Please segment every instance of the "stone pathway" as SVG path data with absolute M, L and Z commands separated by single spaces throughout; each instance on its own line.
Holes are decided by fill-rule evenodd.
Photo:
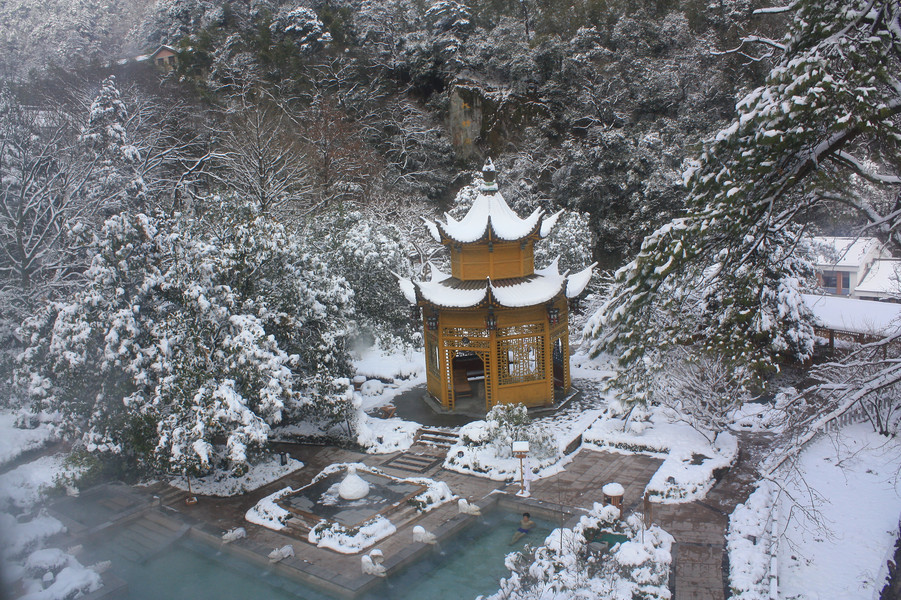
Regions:
M 755 468 L 772 443 L 772 435 L 746 433 L 739 436 L 740 456 L 737 462 L 710 491 L 703 501 L 681 504 L 654 504 L 653 521 L 674 536 L 674 589 L 676 600 L 725 600 L 728 582 L 727 559 L 725 552 L 725 536 L 729 516 L 736 506 L 746 500 L 756 479 Z

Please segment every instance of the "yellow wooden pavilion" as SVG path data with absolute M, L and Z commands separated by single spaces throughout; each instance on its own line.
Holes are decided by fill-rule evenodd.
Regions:
M 581 294 L 590 280 L 594 265 L 572 275 L 559 272 L 556 260 L 544 269 L 536 270 L 534 264 L 534 244 L 549 235 L 562 211 L 548 216 L 539 208 L 526 218 L 520 218 L 508 205 L 498 190 L 494 165 L 489 161 L 483 169 L 483 182 L 471 207 L 464 218 L 458 221 L 447 215 L 444 222 L 425 221 L 432 237 L 450 249 L 451 273 L 445 275 L 432 266 L 430 281 L 400 280 L 400 285 L 409 302 L 420 307 L 424 332 L 428 392 L 447 410 L 454 410 L 459 399 L 476 395 L 484 400 L 485 411 L 504 403 L 521 403 L 531 407 L 553 405 L 556 388 L 568 391 L 570 386 L 568 323 L 568 300 Z

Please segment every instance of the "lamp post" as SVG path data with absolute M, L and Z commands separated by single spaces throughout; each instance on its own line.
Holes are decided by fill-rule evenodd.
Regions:
M 520 460 L 520 479 L 521 489 L 518 495 L 529 497 L 530 493 L 526 488 L 525 481 L 524 467 L 523 462 L 529 451 L 529 441 L 514 441 L 512 444 L 512 451 L 514 456 Z

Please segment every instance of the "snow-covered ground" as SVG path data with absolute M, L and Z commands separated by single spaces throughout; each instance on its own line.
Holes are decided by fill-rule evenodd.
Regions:
M 10 411 L 2 410 L 0 414 L 0 455 L 0 466 L 9 463 L 28 451 L 41 448 L 54 438 L 47 427 L 39 427 L 32 429 L 22 429 L 16 427 L 17 413 Z
M 23 599 L 34 600 L 60 600 L 77 597 L 100 588 L 102 565 L 87 567 L 81 564 L 71 552 L 57 548 L 44 548 L 49 538 L 66 530 L 61 522 L 39 510 L 49 490 L 58 485 L 65 485 L 72 493 L 77 492 L 68 483 L 80 470 L 67 464 L 63 453 L 38 458 L 20 465 L 0 475 L 0 538 L 3 542 L 0 552 L 0 572 L 4 576 L 1 585 Z M 0 446 L 7 463 L 27 450 L 40 447 L 53 437 L 45 425 L 34 429 L 18 429 L 8 413 L 3 413 L 0 423 Z M 19 442 L 23 443 L 20 448 L 14 445 Z
M 844 428 L 839 435 L 823 436 L 813 441 L 802 453 L 794 471 L 787 476 L 781 501 L 780 526 L 785 532 L 779 547 L 778 561 L 780 597 L 819 600 L 843 599 L 848 600 L 877 598 L 887 575 L 886 563 L 892 553 L 901 513 L 901 441 L 877 435 L 867 423 Z M 798 503 L 788 520 L 790 499 Z
M 217 472 L 206 477 L 192 478 L 190 482 L 190 488 L 193 493 L 201 495 L 224 497 L 239 495 L 255 490 L 290 474 L 300 469 L 304 466 L 302 462 L 289 457 L 284 466 L 278 457 L 272 457 L 266 460 L 251 466 L 247 473 L 239 477 L 233 477 L 227 472 Z M 189 489 L 187 478 L 177 477 L 170 480 L 170 485 L 186 491 Z
M 674 421 L 666 409 L 656 408 L 639 420 L 630 420 L 608 416 L 595 422 L 583 435 L 583 442 L 588 447 L 614 452 L 646 454 L 662 458 L 664 462 L 654 475 L 646 488 L 655 501 L 666 503 L 687 502 L 702 499 L 714 484 L 714 472 L 718 469 L 729 467 L 737 458 L 738 446 L 735 436 L 727 432 L 720 433 L 712 444 L 704 436 L 684 422 Z

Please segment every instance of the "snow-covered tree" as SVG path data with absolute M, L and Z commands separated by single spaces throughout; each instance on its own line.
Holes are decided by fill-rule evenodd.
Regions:
M 172 218 L 124 213 L 109 219 L 92 246 L 95 260 L 88 272 L 88 287 L 68 302 L 51 304 L 23 326 L 29 346 L 22 356 L 20 378 L 39 407 L 62 411 L 64 433 L 83 443 L 88 450 L 122 453 L 132 461 L 191 473 L 212 468 L 242 472 L 258 451 L 266 446 L 272 426 L 302 418 L 327 427 L 343 420 L 350 409 L 346 393 L 348 366 L 344 345 L 352 293 L 342 279 L 331 276 L 324 262 L 304 250 L 300 240 L 251 203 L 218 197 L 210 199 L 205 216 L 192 218 L 178 213 Z
M 316 12 L 308 8 L 300 6 L 295 7 L 285 6 L 280 8 L 270 24 L 269 29 L 273 36 L 279 38 L 284 37 L 291 40 L 301 53 L 311 52 L 320 48 L 332 40 L 331 35 L 326 29 Z
M 100 89 L 90 106 L 87 121 L 82 129 L 81 138 L 95 164 L 85 193 L 104 198 L 104 209 L 110 212 L 118 212 L 124 205 L 141 206 L 146 202 L 146 192 L 144 182 L 137 172 L 136 166 L 142 162 L 141 152 L 132 142 L 126 129 L 129 119 L 129 112 L 123 101 L 114 76 L 110 76 L 101 83 Z
M 406 253 L 409 246 L 405 232 L 395 223 L 370 211 L 356 211 L 345 213 L 330 211 L 318 214 L 310 228 L 310 236 L 316 238 L 324 257 L 328 257 L 330 268 L 345 278 L 354 292 L 354 302 L 358 333 L 362 342 L 376 341 L 389 348 L 413 342 L 417 333 L 416 328 L 410 317 L 410 306 L 398 289 L 396 276 L 412 277 L 412 265 Z
M 213 170 L 209 173 L 217 183 L 236 192 L 246 199 L 254 201 L 261 211 L 292 215 L 302 215 L 312 208 L 312 183 L 304 149 L 300 142 L 301 131 L 294 116 L 261 89 L 248 89 L 232 98 L 222 117 L 222 124 L 215 129 L 215 149 L 212 155 Z
M 859 177 L 896 191 L 901 179 L 892 170 L 899 162 L 899 113 L 901 109 L 901 28 L 897 27 L 901 8 L 893 1 L 834 0 L 819 2 L 801 0 L 782 8 L 757 12 L 787 11 L 793 18 L 788 36 L 781 41 L 756 36 L 745 41 L 763 43 L 774 51 L 775 64 L 764 84 L 738 101 L 736 119 L 705 144 L 704 152 L 683 175 L 688 191 L 686 216 L 674 220 L 646 238 L 637 257 L 617 273 L 617 281 L 610 300 L 586 329 L 593 351 L 613 350 L 624 367 L 623 385 L 628 393 L 637 393 L 648 371 L 657 368 L 652 353 L 669 346 L 702 340 L 703 352 L 719 354 L 732 364 L 748 366 L 749 384 L 779 357 L 805 359 L 813 352 L 813 331 L 800 294 L 813 271 L 799 243 L 812 210 L 836 204 L 850 206 L 866 223 L 860 230 L 880 235 L 896 245 L 901 238 L 896 207 L 856 195 L 850 182 Z M 842 397 L 852 402 L 856 392 Z

